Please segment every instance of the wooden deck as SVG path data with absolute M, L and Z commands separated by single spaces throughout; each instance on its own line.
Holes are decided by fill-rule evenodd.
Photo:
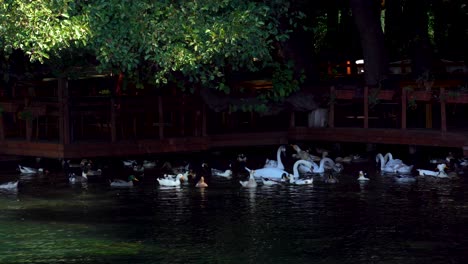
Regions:
M 0 142 L 0 155 L 11 155 L 32 156 L 52 158 L 74 158 L 118 156 L 122 157 L 179 152 L 194 152 L 203 151 L 215 148 L 264 146 L 294 143 L 300 141 L 323 142 L 352 142 L 386 144 L 416 145 L 440 147 L 450 147 L 464 149 L 465 155 L 468 150 L 468 133 L 443 132 L 435 130 L 430 131 L 417 129 L 413 130 L 387 129 L 341 128 L 314 128 L 296 127 L 285 131 L 275 132 L 243 133 L 223 134 L 197 137 L 171 138 L 159 140 L 147 140 L 111 142 L 78 142 L 70 144 L 64 144 L 48 142 L 34 142 L 7 140 Z
M 460 148 L 468 156 L 468 130 L 454 130 L 447 118 L 447 107 L 456 104 L 468 105 L 468 92 L 456 90 L 465 82 L 436 82 L 432 91 L 422 90 L 419 83 L 402 83 L 391 92 L 382 90 L 377 93 L 365 86 L 359 93 L 358 89 L 340 89 L 330 86 L 330 98 L 327 127 L 314 127 L 310 124 L 297 119 L 305 114 L 292 112 L 266 120 L 252 113 L 209 112 L 200 98 L 184 96 L 165 95 L 101 96 L 70 96 L 74 92 L 81 91 L 80 86 L 74 89 L 68 88 L 67 81 L 62 79 L 58 81 L 52 98 L 48 98 L 30 95 L 23 98 L 1 98 L 0 105 L 3 112 L 0 116 L 0 155 L 12 155 L 54 158 L 70 158 L 120 156 L 133 156 L 177 152 L 195 152 L 218 148 L 276 145 L 305 141 L 350 142 L 411 145 Z M 386 125 L 392 123 L 393 128 L 374 128 L 375 120 L 379 120 L 379 116 L 370 116 L 369 101 L 372 97 L 392 104 L 396 110 L 391 120 L 382 119 Z M 408 109 L 408 102 L 417 103 L 425 108 L 425 126 L 417 129 L 413 129 L 410 113 Z M 335 116 L 339 106 L 338 102 L 355 105 L 356 113 L 345 112 Z M 337 119 L 349 115 L 353 116 L 353 127 L 341 127 Z M 439 112 L 439 120 L 433 120 L 432 108 Z M 433 128 L 433 121 L 441 127 L 437 130 Z

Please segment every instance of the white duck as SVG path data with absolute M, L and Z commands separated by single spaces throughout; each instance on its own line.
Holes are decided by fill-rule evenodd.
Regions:
M 134 175 L 130 175 L 128 178 L 128 181 L 121 180 L 119 179 L 111 181 L 110 184 L 111 187 L 132 187 L 134 185 L 133 181 L 138 181 L 138 180 Z
M 444 178 L 448 177 L 448 174 L 445 172 L 446 164 L 444 163 L 437 165 L 437 170 L 439 171 L 434 171 L 421 169 L 417 169 L 418 172 L 420 176 L 433 176 L 437 177 Z
M 142 166 L 144 167 L 142 168 L 148 169 L 152 169 L 156 167 L 156 161 L 154 161 L 144 160 Z
M 204 177 L 202 175 L 200 179 L 196 184 L 195 187 L 200 188 L 204 188 L 208 187 L 208 184 L 204 181 Z
M 102 170 L 100 169 L 94 170 L 90 169 L 86 169 L 82 171 L 82 175 L 83 177 L 94 176 L 98 176 L 102 175 Z
M 254 177 L 255 171 L 256 170 L 250 170 L 249 173 L 249 179 L 246 181 L 239 181 L 242 187 L 249 188 L 255 188 L 257 187 L 257 183 Z
M 18 168 L 21 174 L 35 174 L 41 172 L 43 172 L 43 169 L 41 168 L 37 169 L 30 167 L 29 167 L 18 165 Z
M 136 165 L 137 165 L 137 164 L 136 160 L 124 160 L 122 161 L 124 166 L 124 167 L 131 168 Z
M 5 184 L 0 184 L 0 189 L 9 190 L 13 190 L 17 189 L 18 183 L 18 181 L 13 182 L 12 180 L 11 182 L 3 183 Z
M 265 163 L 264 168 L 276 168 L 284 170 L 285 168 L 281 160 L 281 155 L 286 152 L 286 147 L 284 146 L 280 146 L 277 151 L 277 160 L 271 160 L 267 159 Z
M 82 182 L 87 181 L 87 179 L 86 175 L 79 176 L 74 173 L 70 173 L 69 176 L 69 182 L 73 184 L 78 182 Z
M 231 169 L 227 169 L 224 171 L 217 169 L 211 168 L 211 172 L 212 176 L 227 178 L 227 179 L 231 179 L 233 173 Z
M 357 180 L 360 181 L 369 181 L 370 179 L 366 177 L 365 176 L 364 172 L 363 171 L 359 171 L 359 176 Z
M 182 185 L 180 180 L 185 176 L 182 174 L 178 174 L 175 178 L 175 179 L 171 177 L 159 178 L 157 179 L 159 184 L 159 185 L 163 186 L 174 187 Z M 166 174 L 165 176 L 167 176 Z

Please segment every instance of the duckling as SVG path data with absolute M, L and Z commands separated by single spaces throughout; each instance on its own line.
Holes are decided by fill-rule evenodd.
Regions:
M 325 180 L 326 183 L 329 183 L 334 184 L 339 182 L 339 180 L 332 174 L 328 174 L 327 178 Z
M 195 187 L 200 188 L 205 188 L 209 186 L 207 185 L 209 184 L 205 183 L 204 178 L 202 175 L 200 179 L 196 184 Z

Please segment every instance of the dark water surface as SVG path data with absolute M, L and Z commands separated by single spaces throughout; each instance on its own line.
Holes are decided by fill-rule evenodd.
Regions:
M 147 173 L 142 183 L 132 188 L 111 188 L 104 182 L 89 183 L 85 186 L 71 185 L 63 174 L 43 176 L 20 176 L 13 170 L 0 171 L 0 183 L 19 179 L 18 191 L 0 191 L 0 263 L 240 263 L 465 263 L 468 252 L 468 184 L 465 178 L 447 179 L 421 178 L 408 182 L 370 172 L 368 176 L 371 180 L 361 185 L 357 180 L 357 171 L 365 165 L 347 166 L 338 184 L 327 184 L 317 175 L 313 186 L 259 186 L 255 189 L 242 189 L 237 181 L 213 179 L 207 189 L 184 186 L 177 188 L 160 188 L 155 180 L 156 174 Z

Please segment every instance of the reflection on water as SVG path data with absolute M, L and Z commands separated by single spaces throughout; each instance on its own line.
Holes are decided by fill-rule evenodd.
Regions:
M 463 178 L 449 179 L 419 178 L 412 180 L 369 173 L 369 182 L 358 182 L 356 169 L 337 176 L 339 183 L 327 184 L 324 176 L 316 175 L 312 186 L 273 186 L 242 189 L 236 180 L 212 179 L 208 188 L 196 188 L 186 185 L 179 187 L 160 187 L 155 180 L 156 175 L 146 174 L 143 182 L 132 188 L 111 188 L 104 182 L 70 185 L 65 175 L 19 176 L 14 172 L 1 172 L 2 183 L 19 179 L 18 190 L 0 190 L 0 263 L 425 263 L 462 263 L 468 250 L 468 199 L 466 195 L 467 183 Z

